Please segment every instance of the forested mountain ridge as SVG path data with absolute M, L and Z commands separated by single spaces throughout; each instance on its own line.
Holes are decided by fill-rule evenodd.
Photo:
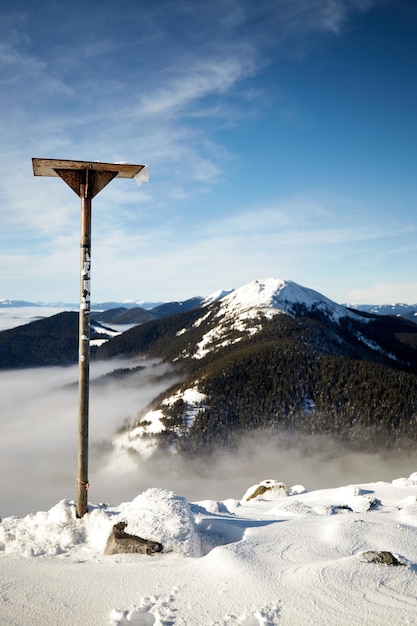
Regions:
M 203 302 L 203 298 L 199 297 L 195 297 L 184 301 L 169 302 L 157 305 L 151 308 L 135 307 L 124 308 L 124 307 L 110 308 L 104 311 L 92 310 L 92 316 L 96 321 L 114 324 L 141 324 L 151 320 L 158 319 L 184 312 L 200 307 Z
M 66 365 L 76 362 L 78 355 L 78 315 L 74 312 L 64 312 L 59 314 L 0 332 L 0 369 L 9 369 L 29 367 L 56 365 Z
M 0 369 L 11 369 L 57 365 L 69 365 L 77 362 L 78 356 L 78 333 L 79 313 L 74 311 L 66 311 L 14 327 L 0 332 Z M 142 324 L 150 320 L 159 319 L 184 311 L 188 311 L 200 306 L 203 298 L 192 298 L 183 302 L 174 302 L 156 306 L 150 310 L 146 310 L 139 307 L 131 308 L 113 308 L 103 312 L 93 310 L 91 314 L 90 337 L 92 341 L 91 348 L 93 354 L 95 350 L 94 340 L 102 342 L 118 334 L 117 325 Z M 116 330 L 103 324 L 114 324 Z
M 0 369 L 11 369 L 58 365 L 69 365 L 77 362 L 78 356 L 78 332 L 79 316 L 77 312 L 69 311 L 60 313 L 0 332 Z M 107 339 L 114 335 L 114 331 L 92 320 L 91 327 L 90 339 Z
M 403 445 L 417 438 L 417 325 L 406 320 L 355 312 L 335 304 L 318 294 L 287 281 L 257 281 L 239 295 L 235 292 L 203 308 L 136 327 L 111 340 L 96 351 L 95 358 L 143 354 L 182 364 L 185 380 L 151 405 L 152 415 L 159 410 L 159 443 L 174 449 L 195 453 L 232 441 L 241 430 L 285 427 L 309 433 L 334 433 L 353 446 L 367 449 L 384 445 Z M 149 412 L 139 416 L 132 427 L 136 437 L 147 435 Z M 198 409 L 184 397 L 191 388 L 200 394 Z

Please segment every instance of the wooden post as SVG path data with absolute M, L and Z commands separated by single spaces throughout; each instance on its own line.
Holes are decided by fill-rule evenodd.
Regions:
M 78 419 L 78 457 L 77 490 L 77 517 L 83 517 L 88 510 L 88 446 L 89 424 L 89 374 L 90 352 L 90 298 L 91 294 L 90 287 L 91 257 L 91 201 L 90 192 L 92 180 L 90 168 L 80 172 L 81 223 L 80 246 L 80 300 L 79 323 L 79 396 Z
M 149 179 L 146 173 L 146 166 L 142 165 L 119 163 L 109 163 L 55 159 L 40 159 L 36 158 L 32 160 L 34 176 L 59 176 L 81 199 L 81 246 L 80 263 L 81 267 L 80 286 L 79 339 L 79 401 L 78 424 L 78 459 L 77 482 L 77 506 L 76 511 L 77 517 L 83 517 L 88 509 L 88 441 L 89 419 L 89 372 L 90 350 L 90 287 L 91 265 L 91 200 L 108 184 L 115 178 L 135 178 L 138 184 Z

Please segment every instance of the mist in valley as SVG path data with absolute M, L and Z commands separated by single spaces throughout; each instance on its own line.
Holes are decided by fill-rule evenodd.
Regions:
M 20 515 L 50 507 L 62 499 L 72 499 L 76 498 L 78 423 L 78 366 L 24 369 L 0 372 L 0 516 Z M 155 361 L 140 360 L 134 361 L 115 360 L 91 363 L 90 374 L 89 442 L 90 452 L 90 476 L 93 472 L 94 459 L 111 443 L 111 436 L 128 421 L 133 421 L 139 412 L 145 408 L 151 400 L 178 380 L 175 370 Z M 106 376 L 112 371 L 124 368 L 132 369 L 132 373 L 116 379 Z M 95 500 L 96 494 L 93 488 L 90 496 Z
M 409 476 L 417 468 L 414 456 L 409 453 L 395 451 L 379 453 L 352 452 L 344 449 L 340 442 L 329 436 L 291 434 L 291 441 L 288 445 L 288 433 L 276 431 L 249 431 L 241 437 L 233 450 L 220 448 L 214 453 L 190 459 L 178 454 L 157 454 L 146 462 L 136 454 L 104 455 L 99 462 L 100 468 L 95 479 L 100 492 L 116 493 L 120 496 L 116 501 L 130 500 L 140 491 L 152 487 L 164 488 L 187 497 L 190 501 L 240 499 L 249 487 L 267 479 L 282 481 L 289 488 L 296 485 L 301 485 L 310 491 L 359 483 L 382 481 L 390 482 L 396 478 Z
M 404 453 L 380 454 L 350 453 L 330 437 L 294 435 L 290 438 L 278 432 L 251 431 L 241 438 L 233 451 L 220 449 L 213 455 L 190 459 L 174 454 L 158 454 L 148 462 L 143 461 L 139 455 L 115 452 L 110 442 L 119 429 L 136 418 L 156 396 L 179 380 L 178 371 L 157 361 L 136 360 L 95 362 L 91 364 L 90 408 L 89 502 L 117 504 L 130 500 L 149 487 L 159 487 L 171 490 L 192 500 L 241 498 L 248 487 L 265 479 L 284 481 L 287 487 L 302 484 L 308 491 L 360 482 L 371 482 L 408 476 L 417 469 L 414 458 Z M 48 509 L 63 499 L 73 500 L 76 496 L 78 399 L 77 377 L 78 371 L 76 366 L 32 369 L 0 372 L 0 516 L 21 515 Z M 132 368 L 132 373 L 116 380 L 105 375 L 119 368 Z

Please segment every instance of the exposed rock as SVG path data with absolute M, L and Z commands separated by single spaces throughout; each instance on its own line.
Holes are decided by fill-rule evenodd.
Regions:
M 369 497 L 368 500 L 369 501 L 368 510 L 376 508 L 380 506 L 381 505 L 381 501 L 378 499 L 374 497 Z
M 403 566 L 406 564 L 399 560 L 395 555 L 388 551 L 374 551 L 372 550 L 364 552 L 360 555 L 363 562 L 388 565 L 391 566 Z
M 127 527 L 127 522 L 120 522 L 114 525 L 106 546 L 105 553 L 106 555 L 110 555 L 124 553 L 134 553 L 147 554 L 149 555 L 163 551 L 163 546 L 158 542 L 141 538 L 137 536 L 128 534 L 123 530 Z
M 349 506 L 345 504 L 338 505 L 334 504 L 336 505 L 330 504 L 332 505 L 325 506 L 324 509 L 328 514 L 335 514 L 347 512 L 353 512 L 353 509 Z
M 286 497 L 288 494 L 285 484 L 283 482 L 279 482 L 275 480 L 265 480 L 260 483 L 249 488 L 244 495 L 242 499 L 243 502 L 247 502 L 251 500 L 259 497 L 266 494 L 272 499 L 280 497 Z

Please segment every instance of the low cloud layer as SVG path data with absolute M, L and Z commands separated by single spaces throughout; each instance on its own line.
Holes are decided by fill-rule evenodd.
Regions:
M 76 494 L 78 408 L 77 367 L 54 367 L 0 372 L 0 516 L 21 515 L 50 506 L 64 498 L 73 499 Z M 91 376 L 89 429 L 91 450 L 100 450 L 103 445 L 126 420 L 132 420 L 152 399 L 177 380 L 175 372 L 156 362 L 139 361 L 135 362 L 112 361 L 91 364 Z M 137 366 L 142 364 L 145 368 L 117 381 L 106 379 L 99 384 L 93 382 L 114 369 Z
M 112 453 L 110 442 L 115 433 L 127 420 L 131 421 L 160 393 L 178 380 L 176 371 L 156 361 L 112 362 L 92 363 L 90 401 L 90 501 L 116 504 L 129 500 L 150 487 L 159 487 L 171 490 L 192 500 L 241 498 L 248 487 L 265 479 L 281 480 L 289 487 L 301 483 L 308 491 L 360 482 L 388 481 L 409 474 L 417 469 L 414 460 L 403 453 L 394 453 L 390 455 L 349 453 L 338 443 L 328 437 L 310 437 L 275 433 L 247 432 L 233 452 L 220 449 L 214 456 L 189 460 L 178 455 L 164 454 L 145 464 L 140 457 Z M 69 367 L 0 372 L 0 516 L 21 515 L 48 509 L 62 499 L 76 499 L 77 424 L 77 367 Z M 146 367 L 118 381 L 103 377 L 110 371 L 123 367 L 135 367 L 139 365 Z
M 281 480 L 288 487 L 302 484 L 308 491 L 350 484 L 392 480 L 399 477 L 408 476 L 417 469 L 414 458 L 404 453 L 383 454 L 350 452 L 330 436 L 308 436 L 265 431 L 249 431 L 240 439 L 240 443 L 233 451 L 220 449 L 214 455 L 191 460 L 178 455 L 161 455 L 145 463 L 135 455 L 102 457 L 95 478 L 95 484 L 98 491 L 108 501 L 129 500 L 139 492 L 150 487 L 166 488 L 195 501 L 207 499 L 220 500 L 231 498 L 240 499 L 249 487 L 265 479 Z

